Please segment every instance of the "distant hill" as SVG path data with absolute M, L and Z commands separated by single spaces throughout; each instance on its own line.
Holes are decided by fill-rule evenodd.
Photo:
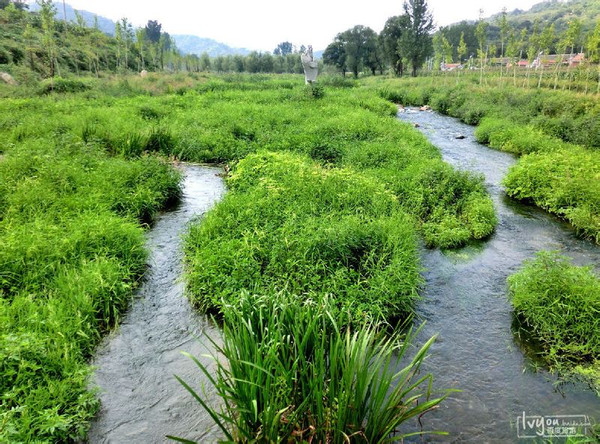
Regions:
M 557 31 L 560 32 L 567 28 L 569 21 L 575 18 L 581 21 L 584 33 L 593 28 L 600 18 L 600 1 L 596 0 L 573 0 L 567 1 L 549 0 L 533 5 L 530 10 L 525 11 L 518 9 L 507 13 L 507 17 L 510 22 L 518 28 L 522 28 L 531 29 L 536 20 L 543 26 L 549 23 L 554 23 Z M 491 16 L 488 20 L 491 23 L 495 23 L 499 17 L 500 13 Z
M 192 35 L 171 35 L 175 40 L 177 48 L 184 54 L 195 54 L 200 55 L 205 52 L 212 57 L 230 55 L 246 55 L 250 53 L 250 50 L 243 48 L 234 48 L 225 44 L 209 38 L 204 38 Z
M 99 29 L 104 33 L 113 36 L 115 29 L 115 22 L 105 17 L 103 17 L 91 12 L 83 10 L 77 10 L 83 17 L 88 27 L 93 27 L 95 22 L 95 17 L 97 16 Z M 75 11 L 76 10 L 66 3 L 66 11 L 67 21 L 76 21 Z M 53 2 L 57 10 L 57 19 L 62 20 L 64 16 L 62 2 Z M 29 10 L 33 12 L 38 11 L 40 8 L 38 4 L 34 2 L 29 2 Z
M 200 54 L 207 52 L 211 57 L 234 54 L 247 55 L 250 51 L 244 48 L 234 48 L 212 39 L 199 37 L 192 35 L 172 35 L 176 42 L 177 48 L 184 54 Z M 105 17 L 98 16 L 95 13 L 83 10 L 76 10 L 81 14 L 88 26 L 93 28 L 96 16 L 98 21 L 99 29 L 106 34 L 113 36 L 115 28 L 115 22 Z M 66 10 L 67 21 L 76 21 L 75 9 L 67 3 Z M 57 11 L 57 19 L 62 20 L 64 15 L 62 2 L 56 1 L 55 4 Z M 29 2 L 29 10 L 33 12 L 40 9 L 36 2 Z

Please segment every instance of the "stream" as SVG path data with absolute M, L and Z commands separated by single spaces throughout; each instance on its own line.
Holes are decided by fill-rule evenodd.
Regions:
M 152 229 L 147 232 L 147 247 L 150 252 L 149 262 L 150 267 L 130 309 L 118 329 L 104 340 L 93 363 L 96 368 L 95 382 L 100 389 L 101 409 L 91 427 L 88 437 L 90 443 L 158 443 L 167 441 L 165 435 L 192 437 L 200 442 L 215 441 L 218 434 L 212 419 L 172 375 L 176 374 L 196 389 L 207 382 L 195 364 L 180 352 L 187 351 L 207 365 L 211 360 L 200 356 L 212 352 L 208 342 L 196 340 L 205 335 L 214 338 L 219 338 L 218 329 L 204 316 L 196 313 L 183 293 L 181 237 L 186 231 L 189 222 L 205 213 L 225 192 L 223 181 L 217 175 L 221 170 L 217 168 L 192 165 L 184 165 L 183 197 L 177 207 L 160 215 Z M 210 390 L 207 385 L 208 398 L 215 399 Z
M 476 142 L 473 128 L 455 119 L 432 112 L 407 109 L 398 113 L 399 119 L 419 126 L 419 130 L 441 151 L 444 160 L 457 168 L 482 174 L 497 211 L 499 223 L 491 238 L 454 251 L 422 250 L 422 262 L 426 284 L 423 299 L 418 308 L 418 315 L 426 321 L 422 334 L 425 339 L 439 333 L 426 362 L 426 370 L 433 373 L 435 387 L 461 389 L 443 402 L 438 410 L 429 413 L 422 418 L 423 430 L 443 430 L 449 432 L 448 436 L 425 436 L 424 441 L 491 443 L 517 442 L 517 417 L 527 416 L 586 415 L 593 421 L 600 421 L 600 399 L 583 383 L 557 384 L 556 377 L 543 370 L 528 347 L 520 343 L 511 330 L 513 319 L 511 306 L 507 297 L 506 278 L 520 268 L 525 259 L 532 258 L 539 250 L 558 250 L 572 258 L 577 265 L 592 264 L 600 269 L 600 248 L 592 243 L 578 238 L 572 226 L 533 206 L 523 204 L 506 197 L 500 182 L 509 168 L 518 160 L 513 155 L 491 149 Z
M 516 158 L 509 154 L 487 148 L 475 141 L 473 128 L 451 117 L 408 109 L 398 114 L 399 119 L 420 125 L 420 130 L 441 150 L 444 160 L 460 169 L 481 173 L 497 209 L 499 224 L 490 239 L 453 251 L 422 249 L 422 261 L 427 284 L 417 313 L 426 323 L 421 333 L 423 339 L 439 333 L 424 367 L 434 374 L 435 387 L 461 389 L 421 419 L 424 430 L 445 430 L 449 436 L 426 435 L 423 441 L 490 443 L 517 442 L 517 416 L 586 415 L 600 421 L 600 399 L 586 385 L 579 383 L 557 384 L 556 377 L 543 370 L 527 346 L 519 343 L 511 328 L 513 320 L 511 307 L 507 297 L 506 278 L 520 267 L 523 261 L 543 249 L 559 250 L 573 258 L 575 263 L 600 265 L 600 249 L 592 243 L 579 239 L 569 225 L 535 207 L 506 198 L 500 182 Z M 210 417 L 172 376 L 176 373 L 197 389 L 207 382 L 193 362 L 180 353 L 186 351 L 208 363 L 201 355 L 213 352 L 205 339 L 198 341 L 202 336 L 219 337 L 218 329 L 205 317 L 195 312 L 183 294 L 181 238 L 191 220 L 202 215 L 224 195 L 225 188 L 216 168 L 186 164 L 183 201 L 173 210 L 162 214 L 147 235 L 147 246 L 150 252 L 150 269 L 119 329 L 104 340 L 93 363 L 96 368 L 95 382 L 100 389 L 101 410 L 92 424 L 89 436 L 90 443 L 163 443 L 167 434 L 208 442 L 215 442 L 220 435 Z M 214 400 L 216 396 L 207 385 L 205 399 Z M 422 438 L 410 438 L 416 443 Z

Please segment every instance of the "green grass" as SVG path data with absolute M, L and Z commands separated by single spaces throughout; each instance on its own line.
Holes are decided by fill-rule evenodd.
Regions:
M 223 302 L 232 303 L 243 290 L 265 294 L 283 290 L 296 294 L 336 294 L 335 302 L 342 311 L 351 311 L 356 319 L 375 317 L 384 320 L 409 316 L 412 312 L 420 282 L 414 223 L 401 209 L 395 197 L 378 181 L 349 169 L 331 169 L 320 167 L 305 156 L 288 153 L 261 152 L 247 157 L 238 164 L 228 179 L 229 193 L 201 222 L 192 226 L 185 242 L 188 289 L 194 303 L 206 310 L 220 310 Z
M 151 96 L 147 86 L 166 81 L 158 78 L 141 84 L 139 79 L 129 79 L 127 89 L 119 83 L 110 82 L 81 93 L 35 99 L 12 99 L 1 102 L 0 134 L 15 144 L 34 138 L 68 137 L 74 140 L 98 144 L 111 153 L 137 156 L 144 152 L 154 152 L 196 162 L 231 163 L 259 150 L 290 151 L 307 154 L 324 164 L 354 168 L 383 181 L 396 195 L 407 212 L 418 216 L 421 233 L 429 246 L 457 247 L 473 239 L 481 239 L 492 233 L 496 222 L 491 203 L 480 178 L 456 171 L 442 162 L 439 152 L 418 132 L 395 119 L 395 107 L 369 90 L 344 84 L 339 87 L 325 87 L 325 95 L 319 99 L 306 92 L 300 76 L 225 76 L 206 79 L 200 78 L 181 93 Z M 176 75 L 172 81 L 186 83 Z M 120 91 L 126 91 L 126 97 L 119 97 Z
M 530 201 L 540 207 L 569 221 L 581 235 L 600 244 L 600 109 L 600 102 L 596 96 L 586 96 L 568 91 L 532 90 L 503 85 L 502 87 L 474 85 L 467 80 L 435 84 L 429 78 L 397 81 L 370 80 L 370 87 L 377 87 L 381 96 L 391 100 L 410 105 L 430 104 L 436 110 L 459 118 L 468 124 L 479 124 L 475 134 L 478 141 L 496 149 L 523 155 L 504 180 L 507 194 L 514 198 Z
M 0 163 L 0 343 L 0 442 L 59 442 L 76 441 L 85 437 L 87 425 L 99 406 L 94 394 L 88 390 L 89 360 L 102 334 L 117 324 L 145 267 L 146 256 L 142 223 L 150 222 L 157 211 L 179 194 L 179 175 L 163 162 L 153 157 L 145 157 L 133 161 L 109 157 L 99 146 L 34 140 L 8 147 Z
M 590 239 L 600 245 L 600 153 L 574 146 L 569 150 L 563 150 L 534 153 L 523 157 L 515 166 L 511 167 L 504 181 L 507 193 L 511 197 L 532 201 L 537 205 L 571 222 L 581 235 Z
M 600 280 L 591 267 L 578 267 L 571 264 L 569 259 L 560 255 L 556 252 L 540 252 L 535 259 L 527 261 L 521 270 L 510 276 L 508 280 L 510 297 L 517 317 L 523 326 L 539 345 L 539 355 L 551 368 L 563 373 L 576 372 L 591 379 L 597 390 L 600 390 L 600 316 Z
M 89 360 L 100 337 L 117 323 L 146 267 L 142 227 L 179 195 L 179 175 L 160 158 L 229 164 L 233 172 L 228 179 L 230 194 L 187 236 L 186 257 L 192 300 L 204 309 L 224 312 L 222 305 L 238 303 L 241 291 L 264 295 L 282 292 L 304 301 L 331 298 L 331 314 L 351 313 L 349 324 L 373 323 L 363 342 L 376 351 L 380 324 L 410 319 L 421 282 L 417 249 L 420 236 L 428 246 L 455 247 L 490 235 L 496 223 L 493 206 L 480 177 L 456 171 L 441 160 L 440 153 L 410 126 L 396 121 L 394 105 L 353 81 L 324 79 L 322 90 L 306 89 L 300 76 L 234 75 L 215 77 L 178 75 L 56 81 L 60 87 L 49 93 L 45 84 L 0 90 L 0 141 L 0 291 L 2 406 L 0 410 L 0 441 L 75 441 L 84 439 L 86 428 L 98 405 L 93 393 L 88 390 Z
M 433 396 L 431 375 L 418 373 L 434 337 L 413 354 L 410 345 L 414 335 L 384 334 L 375 324 L 365 323 L 353 329 L 341 326 L 346 322 L 328 298 L 305 299 L 279 293 L 260 296 L 243 293 L 224 310 L 223 345 L 215 345 L 218 355 L 214 356 L 217 366 L 216 374 L 194 358 L 197 365 L 214 386 L 223 403 L 221 407 L 213 406 L 186 382 L 178 378 L 214 419 L 229 442 L 326 442 L 336 443 L 357 442 L 381 443 L 420 433 L 413 420 L 436 407 L 448 394 Z M 404 368 L 397 363 L 405 359 Z

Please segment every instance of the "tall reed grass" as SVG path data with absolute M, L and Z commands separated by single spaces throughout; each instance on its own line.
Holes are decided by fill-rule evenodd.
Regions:
M 384 333 L 376 324 L 366 322 L 354 329 L 346 326 L 348 320 L 331 305 L 328 298 L 306 299 L 283 293 L 260 296 L 244 293 L 231 305 L 226 304 L 224 311 L 223 345 L 214 344 L 218 353 L 214 357 L 217 367 L 216 376 L 198 359 L 191 357 L 215 388 L 222 402 L 221 406 L 213 405 L 185 381 L 178 379 L 215 421 L 227 442 L 323 442 L 338 443 L 359 442 L 380 443 L 393 441 L 424 432 L 418 428 L 416 420 L 439 405 L 448 393 L 433 396 L 431 374 L 420 374 L 420 367 L 435 337 L 430 339 L 415 353 L 411 348 L 415 332 L 411 330 L 405 335 Z M 178 441 L 189 442 L 182 438 L 170 437 Z

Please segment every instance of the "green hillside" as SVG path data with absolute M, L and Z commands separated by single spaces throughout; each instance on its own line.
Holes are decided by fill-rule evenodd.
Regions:
M 566 2 L 555 0 L 549 0 L 537 4 L 527 11 L 517 9 L 508 13 L 508 18 L 509 22 L 519 28 L 531 29 L 537 20 L 542 26 L 553 23 L 558 32 L 564 31 L 568 26 L 569 21 L 573 19 L 578 19 L 582 24 L 583 32 L 591 30 L 600 19 L 600 2 L 596 0 L 571 0 Z M 489 18 L 491 23 L 496 23 L 501 14 L 496 14 Z

